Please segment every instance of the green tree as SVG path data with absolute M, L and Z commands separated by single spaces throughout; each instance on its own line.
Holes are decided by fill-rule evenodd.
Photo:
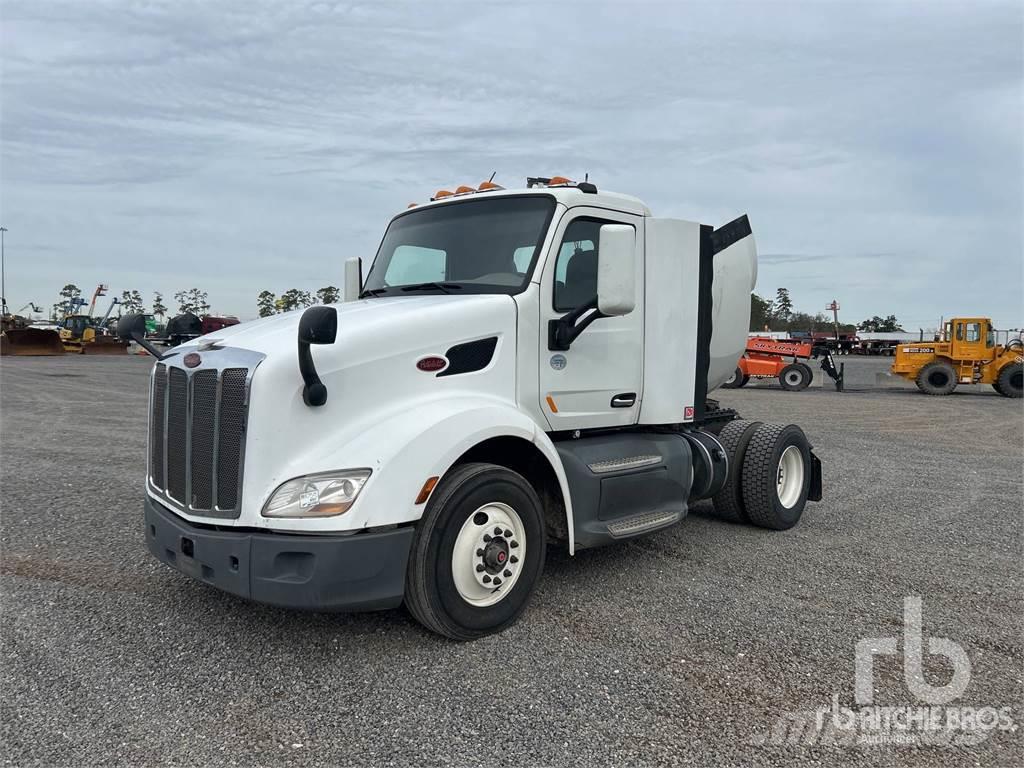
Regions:
M 772 303 L 768 300 L 752 292 L 751 297 L 751 306 L 749 331 L 763 331 L 768 330 L 771 317 Z
M 317 300 L 322 304 L 328 304 L 337 303 L 340 298 L 340 292 L 337 287 L 329 285 L 316 291 Z
M 144 312 L 144 304 L 140 293 L 136 290 L 126 290 L 121 293 L 120 303 L 124 312 L 128 314 L 139 313 Z
M 276 300 L 275 304 L 279 312 L 287 312 L 295 309 L 308 307 L 314 303 L 312 298 L 309 292 L 293 288 L 287 290 Z
M 776 297 L 773 308 L 773 316 L 781 320 L 786 321 L 792 313 L 793 307 L 788 289 L 784 288 L 778 288 Z
M 154 315 L 162 319 L 167 314 L 167 308 L 162 301 L 162 294 L 159 292 L 154 292 L 152 308 Z
M 899 324 L 895 315 L 890 315 L 884 318 L 877 315 L 863 321 L 857 325 L 857 330 L 868 332 L 901 332 L 904 330 Z
M 179 305 L 178 310 L 179 314 L 190 313 L 201 316 L 207 314 L 210 308 L 207 292 L 194 288 L 183 291 L 175 292 L 175 299 Z
M 259 317 L 269 317 L 277 312 L 275 295 L 271 292 L 267 290 L 262 290 L 257 298 L 257 308 Z
M 81 291 L 75 284 L 67 284 L 60 290 L 59 294 L 62 300 L 55 308 L 59 307 L 59 314 L 62 315 L 72 314 L 75 310 L 77 306 L 76 299 L 81 298 Z

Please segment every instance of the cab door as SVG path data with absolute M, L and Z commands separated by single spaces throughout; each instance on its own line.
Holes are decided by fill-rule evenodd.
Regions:
M 559 223 L 542 273 L 540 294 L 539 385 L 540 407 L 553 431 L 634 425 L 639 417 L 643 378 L 643 241 L 643 217 L 595 208 L 569 208 Z M 565 315 L 596 297 L 599 234 L 602 224 L 627 224 L 635 229 L 636 307 L 629 315 L 596 318 L 564 351 L 550 349 L 548 334 L 550 322 Z
M 987 322 L 981 319 L 958 319 L 953 322 L 953 358 L 960 360 L 969 361 L 990 359 L 992 355 L 992 348 L 986 349 L 986 339 L 988 335 Z

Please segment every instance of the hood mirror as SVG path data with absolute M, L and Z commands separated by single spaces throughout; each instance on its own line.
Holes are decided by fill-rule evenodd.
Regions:
M 304 382 L 303 400 L 306 405 L 312 407 L 323 406 L 327 400 L 327 389 L 320 379 L 313 362 L 310 346 L 314 344 L 321 345 L 334 343 L 337 335 L 337 312 L 334 307 L 321 305 L 308 308 L 304 311 L 300 320 L 297 334 L 299 367 Z
M 145 338 L 146 330 L 146 320 L 144 314 L 133 313 L 121 317 L 117 324 L 116 333 L 119 338 L 126 341 L 133 341 L 158 360 L 163 358 L 164 354 Z

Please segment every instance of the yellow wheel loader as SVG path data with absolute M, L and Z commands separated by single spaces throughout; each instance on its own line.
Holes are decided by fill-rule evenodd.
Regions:
M 949 395 L 961 384 L 989 384 L 1001 395 L 1011 398 L 1021 398 L 1024 391 L 1024 344 L 1020 337 L 1010 339 L 1008 334 L 994 330 L 989 318 L 955 318 L 946 322 L 941 335 L 934 341 L 897 345 L 891 372 L 916 383 L 921 392 L 931 395 Z M 1005 343 L 996 337 L 1006 334 Z

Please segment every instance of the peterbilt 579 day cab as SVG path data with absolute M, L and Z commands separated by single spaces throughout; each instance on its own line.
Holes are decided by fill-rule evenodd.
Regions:
M 807 501 L 821 499 L 821 466 L 799 426 L 744 421 L 706 396 L 731 376 L 746 343 L 757 252 L 746 216 L 718 229 L 686 221 L 654 217 L 640 200 L 560 178 L 536 180 L 515 192 L 488 184 L 443 194 L 394 216 L 365 275 L 358 258 L 345 263 L 344 301 L 224 328 L 164 353 L 152 369 L 144 534 L 153 556 L 200 581 L 255 601 L 314 610 L 372 610 L 405 605 L 424 626 L 452 638 L 469 639 L 504 629 L 520 615 L 539 578 L 549 543 L 578 551 L 658 531 L 681 522 L 693 500 L 712 498 L 721 516 L 777 530 L 796 525 Z M 123 319 L 121 333 L 148 345 L 134 318 Z

